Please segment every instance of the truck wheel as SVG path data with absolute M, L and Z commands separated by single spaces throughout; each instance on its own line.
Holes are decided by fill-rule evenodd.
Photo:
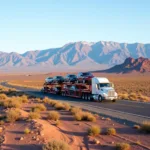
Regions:
M 99 103 L 100 102 L 102 102 L 102 97 L 100 95 L 98 98 Z
M 112 102 L 116 102 L 116 100 L 112 100 Z
M 89 93 L 88 95 L 88 99 L 90 102 L 91 98 L 91 95 Z
M 84 99 L 85 99 L 85 97 L 84 93 L 83 93 L 81 98 Z
M 85 93 L 85 100 L 88 100 L 88 95 L 89 94 Z

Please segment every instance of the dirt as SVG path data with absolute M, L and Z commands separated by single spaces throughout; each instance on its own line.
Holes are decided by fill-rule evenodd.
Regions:
M 150 143 L 150 135 L 139 132 L 137 130 L 130 127 L 124 124 L 121 124 L 109 119 L 103 118 L 101 116 L 97 116 L 97 122 L 76 121 L 70 112 L 62 110 L 58 112 L 61 114 L 60 125 L 58 126 L 55 125 L 55 121 L 50 121 L 45 118 L 48 111 L 55 109 L 50 106 L 46 105 L 47 107 L 47 111 L 41 112 L 41 119 L 32 120 L 30 121 L 26 120 L 31 107 L 37 104 L 34 99 L 30 99 L 29 103 L 23 105 L 22 109 L 20 110 L 21 114 L 21 120 L 17 121 L 12 124 L 6 122 L 4 126 L 5 128 L 1 135 L 4 135 L 5 141 L 0 148 L 3 150 L 42 150 L 42 145 L 54 139 L 55 140 L 63 141 L 69 144 L 72 150 L 111 150 L 115 149 L 116 143 L 121 142 L 126 142 L 130 144 L 133 150 L 142 150 L 147 149 L 135 144 L 138 140 L 145 146 L 150 146 L 149 141 Z M 93 125 L 97 125 L 101 127 L 102 132 L 99 136 L 93 137 L 87 135 L 87 129 Z M 114 127 L 117 132 L 117 136 L 110 136 L 105 134 L 107 128 Z M 33 133 L 25 134 L 24 132 L 25 128 L 29 128 Z M 99 144 L 94 144 L 93 142 L 95 139 L 99 141 Z

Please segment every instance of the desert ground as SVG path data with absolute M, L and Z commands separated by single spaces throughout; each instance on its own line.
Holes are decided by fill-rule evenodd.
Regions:
M 0 86 L 0 105 L 1 103 L 0 109 L 1 113 L 0 120 L 0 135 L 1 149 L 4 150 L 45 150 L 50 150 L 57 145 L 61 145 L 58 150 L 96 150 L 108 150 L 119 149 L 126 150 L 130 149 L 135 150 L 139 150 L 150 149 L 149 139 L 150 141 L 149 129 L 147 129 L 148 122 L 146 122 L 140 126 L 135 124 L 134 127 L 127 126 L 126 124 L 121 124 L 108 118 L 103 117 L 89 112 L 85 112 L 82 108 L 72 107 L 66 103 L 61 103 L 52 99 L 47 98 L 41 99 L 33 96 L 27 95 L 23 92 L 15 91 L 15 89 L 11 89 Z
M 54 99 L 50 99 L 46 97 L 44 99 L 29 95 L 23 92 L 16 91 L 15 89 L 12 89 L 1 86 L 0 89 L 0 141 L 2 150 L 47 150 L 51 150 L 57 145 L 60 150 L 99 150 L 103 149 L 110 150 L 118 149 L 123 150 L 141 150 L 150 149 L 150 134 L 149 136 L 150 128 L 150 122 L 144 122 L 140 125 L 129 126 L 123 123 L 122 124 L 115 120 L 94 114 L 86 111 L 81 108 L 73 107 L 66 103 L 61 103 Z M 108 78 L 111 82 L 114 82 L 117 92 L 130 95 L 130 93 L 139 93 L 149 98 L 150 88 L 150 82 L 149 75 L 130 75 L 126 75 L 93 74 L 96 76 L 104 76 Z M 15 84 L 21 86 L 41 88 L 46 77 L 50 76 L 61 75 L 63 76 L 67 73 L 51 73 L 47 74 L 17 75 L 0 75 L 0 81 L 6 81 L 11 84 Z

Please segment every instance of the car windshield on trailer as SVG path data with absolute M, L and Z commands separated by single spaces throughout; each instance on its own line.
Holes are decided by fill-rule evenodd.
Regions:
M 62 79 L 62 76 L 57 76 L 57 78 Z
M 76 77 L 76 75 L 69 75 L 69 77 Z
M 82 74 L 84 75 L 83 76 L 93 75 L 91 73 L 87 72 Z

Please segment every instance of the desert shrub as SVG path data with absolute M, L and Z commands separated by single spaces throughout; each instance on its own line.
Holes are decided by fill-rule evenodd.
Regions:
M 130 145 L 127 143 L 117 143 L 116 146 L 116 150 L 130 150 Z
M 28 103 L 29 99 L 28 101 L 28 96 L 24 95 L 20 97 L 20 101 L 23 103 Z
M 4 125 L 5 122 L 2 120 L 0 121 L 0 125 Z
M 147 102 L 149 99 L 150 98 L 141 94 L 139 94 L 138 97 L 139 100 Z
M 50 105 L 54 106 L 58 103 L 60 103 L 54 100 L 50 100 L 49 103 Z
M 40 111 L 45 111 L 46 109 L 45 105 L 41 104 L 38 104 L 30 109 L 32 109 L 32 111 L 37 111 L 35 110 Z
M 24 132 L 25 134 L 29 134 L 31 132 L 29 128 L 25 128 Z
M 36 98 L 35 100 L 39 103 L 41 103 L 42 102 L 40 98 Z
M 9 110 L 6 114 L 6 117 L 7 121 L 12 123 L 13 122 L 17 121 L 20 117 L 21 114 L 20 114 L 19 110 L 15 110 L 17 109 L 13 110 Z
M 50 100 L 48 97 L 44 97 L 43 102 L 48 104 Z
M 78 107 L 73 107 L 70 109 L 71 113 L 75 115 L 77 113 L 81 112 L 82 110 Z
M 62 141 L 58 141 L 55 140 L 51 141 L 46 144 L 42 147 L 42 150 L 70 150 L 70 148 L 68 144 Z
M 129 95 L 129 99 L 132 100 L 137 100 L 138 98 L 136 93 L 130 93 Z
M 126 93 L 121 93 L 123 94 L 119 94 L 119 98 L 121 99 L 128 100 L 129 98 L 128 99 L 128 94 Z
M 108 128 L 106 133 L 108 134 L 106 135 L 116 135 L 116 129 L 114 128 Z
M 3 106 L 6 108 L 20 108 L 21 106 L 20 100 L 19 102 L 17 99 L 12 98 L 12 99 L 7 100 L 3 102 Z
M 64 110 L 64 104 L 62 103 L 57 103 L 53 106 L 58 110 Z
M 147 133 L 150 133 L 150 121 L 144 121 L 141 126 L 141 130 Z
M 70 105 L 68 103 L 64 103 L 64 109 L 68 111 L 70 110 Z
M 101 131 L 100 127 L 96 126 L 93 126 L 89 128 L 88 131 L 88 135 L 93 136 L 99 135 Z
M 31 119 L 39 119 L 41 117 L 39 113 L 35 112 L 30 112 L 28 118 Z
M 60 126 L 61 123 L 58 119 L 55 124 L 56 126 Z
M 76 112 L 74 116 L 77 121 L 92 121 L 92 122 L 96 121 L 96 117 L 92 114 L 88 112 L 85 112 L 81 111 L 77 113 Z
M 0 94 L 0 100 L 6 100 L 7 98 L 6 94 Z
M 60 114 L 56 111 L 52 111 L 48 112 L 47 118 L 48 120 L 52 120 L 56 121 L 59 120 L 60 116 Z

